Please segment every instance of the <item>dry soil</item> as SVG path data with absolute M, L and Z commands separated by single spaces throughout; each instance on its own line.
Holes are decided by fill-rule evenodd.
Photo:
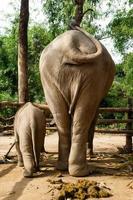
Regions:
M 55 169 L 56 162 L 58 154 L 57 155 L 58 138 L 57 133 L 53 133 L 53 134 L 46 136 L 45 145 L 46 150 L 49 153 L 41 155 L 41 169 L 42 171 L 35 174 L 33 178 L 23 178 L 23 168 L 18 167 L 16 162 L 14 162 L 14 158 L 16 161 L 16 153 L 14 147 L 9 155 L 10 155 L 12 159 L 6 160 L 8 161 L 0 165 L 0 200 L 53 200 L 57 198 L 58 192 L 56 188 L 57 184 L 51 184 L 48 180 L 57 180 L 61 179 L 65 182 L 75 182 L 79 179 L 93 180 L 106 185 L 110 190 L 113 196 L 106 198 L 100 198 L 103 200 L 107 199 L 112 200 L 133 200 L 133 170 L 132 155 L 119 153 L 119 151 L 125 144 L 125 136 L 96 134 L 94 141 L 94 147 L 95 157 L 90 160 L 88 158 L 88 162 L 93 173 L 87 177 L 83 178 L 77 178 L 69 176 L 68 172 L 62 172 Z M 13 142 L 13 136 L 0 136 L 0 161 L 3 162 L 3 157 Z

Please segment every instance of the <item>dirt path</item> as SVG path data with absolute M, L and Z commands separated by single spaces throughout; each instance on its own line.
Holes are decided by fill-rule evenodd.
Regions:
M 16 163 L 6 164 L 0 164 L 0 200 L 50 200 L 54 200 L 59 190 L 53 189 L 56 185 L 52 185 L 48 180 L 57 180 L 61 179 L 65 182 L 75 182 L 79 179 L 83 179 L 84 178 L 76 178 L 69 176 L 67 172 L 60 172 L 55 170 L 55 166 L 57 158 L 57 149 L 58 137 L 56 133 L 52 134 L 53 135 L 46 136 L 45 147 L 47 151 L 52 153 L 41 156 L 41 166 L 42 172 L 37 173 L 34 178 L 23 178 L 23 169 L 16 166 Z M 109 198 L 101 198 L 102 200 L 106 199 L 115 200 L 133 200 L 133 187 L 132 189 L 128 186 L 133 180 L 132 165 L 127 158 L 131 158 L 131 155 L 118 154 L 118 149 L 125 145 L 125 136 L 101 135 L 97 134 L 94 141 L 94 145 L 96 157 L 89 161 L 88 160 L 90 167 L 93 171 L 93 173 L 84 179 L 92 180 L 102 183 L 100 184 L 106 184 L 106 186 L 112 190 L 110 190 L 113 196 Z M 0 139 L 0 160 L 2 157 L 7 151 L 7 150 L 13 141 L 13 137 L 9 136 L 2 136 Z M 13 156 L 15 155 L 15 148 L 13 148 L 10 155 Z M 129 165 L 125 165 L 126 162 Z M 61 175 L 62 177 L 58 176 Z

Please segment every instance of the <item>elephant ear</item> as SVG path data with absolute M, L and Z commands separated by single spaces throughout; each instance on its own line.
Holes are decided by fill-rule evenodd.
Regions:
M 82 29 L 83 28 L 77 27 L 76 26 L 76 30 L 83 34 L 85 36 L 86 36 L 93 46 L 95 46 L 96 51 L 91 53 L 90 51 L 82 52 L 82 50 L 81 49 L 77 47 L 76 42 L 73 47 L 74 48 L 70 48 L 70 50 L 66 52 L 66 53 L 63 59 L 63 64 L 78 64 L 76 65 L 86 63 L 93 62 L 101 56 L 103 51 L 103 48 L 100 42 L 96 39 L 90 34 Z

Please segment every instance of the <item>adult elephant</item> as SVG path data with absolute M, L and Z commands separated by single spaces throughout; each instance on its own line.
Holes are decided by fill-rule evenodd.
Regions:
M 86 145 L 88 138 L 88 133 L 94 121 L 97 110 L 101 101 L 108 91 L 111 86 L 115 72 L 115 65 L 110 55 L 104 46 L 100 42 L 95 39 L 88 33 L 76 26 L 76 30 L 67 31 L 56 38 L 43 50 L 40 60 L 40 75 L 46 99 L 55 120 L 58 129 L 59 137 L 59 153 L 57 167 L 58 169 L 65 170 L 68 168 L 70 176 L 85 176 L 89 174 L 89 167 L 86 160 Z

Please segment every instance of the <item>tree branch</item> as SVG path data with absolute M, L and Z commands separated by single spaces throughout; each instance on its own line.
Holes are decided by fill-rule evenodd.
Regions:
M 80 24 L 82 20 L 84 15 L 83 11 L 83 7 L 85 0 L 72 0 L 74 4 L 76 7 L 75 12 L 75 16 L 72 17 L 72 20 L 71 20 L 68 28 L 71 29 L 75 29 L 76 26 L 79 26 L 80 28 Z
M 83 13 L 83 18 L 85 14 L 89 11 L 94 12 L 94 10 L 90 8 L 88 9 Z

